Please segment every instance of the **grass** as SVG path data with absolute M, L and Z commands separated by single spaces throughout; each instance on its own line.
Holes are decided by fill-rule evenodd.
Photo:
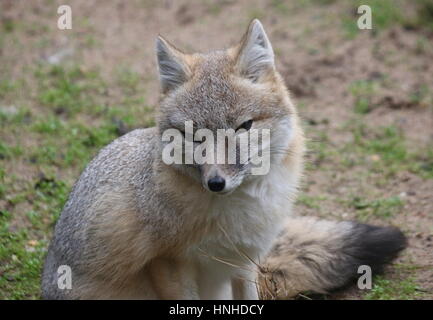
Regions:
M 5 109 L 0 110 L 0 125 L 4 128 L 6 128 L 6 126 L 12 126 L 10 125 L 16 126 L 24 124 L 26 121 L 31 115 L 30 111 L 26 108 L 22 106 L 19 110 L 14 107 L 10 107 L 10 111 L 5 111 Z
M 345 30 L 348 37 L 353 38 L 361 32 L 371 32 L 375 34 L 388 28 L 393 25 L 398 24 L 403 22 L 403 10 L 401 7 L 401 1 L 385 0 L 368 0 L 366 1 L 355 1 L 349 2 L 348 14 L 344 16 L 342 20 L 343 29 Z M 371 8 L 372 22 L 372 30 L 360 30 L 357 24 L 358 18 L 362 16 L 357 13 L 357 8 L 361 5 L 367 5 Z M 351 11 L 353 15 L 349 14 Z
M 9 79 L 5 79 L 1 81 L 0 82 L 0 98 L 5 98 L 8 93 L 12 92 L 17 88 L 17 84 L 12 81 Z
M 404 136 L 400 130 L 394 126 L 382 127 L 370 127 L 361 121 L 356 124 L 351 128 L 353 137 L 352 141 L 343 146 L 342 152 L 349 153 L 353 153 L 357 156 L 354 157 L 357 165 L 361 164 L 366 166 L 370 169 L 372 173 L 379 173 L 386 177 L 392 176 L 397 172 L 403 170 L 408 169 L 409 165 L 409 160 L 413 157 L 407 150 Z
M 103 86 L 96 71 L 84 71 L 78 67 L 67 69 L 59 66 L 55 66 L 51 68 L 41 68 L 37 70 L 35 74 L 37 78 L 41 80 L 38 98 L 43 105 L 52 108 L 58 114 L 64 113 L 71 114 L 75 113 L 84 109 L 90 109 L 94 104 L 92 93 L 98 88 Z
M 354 0 L 356 1 L 345 2 L 343 5 L 348 5 L 347 14 L 342 19 L 342 27 L 348 37 L 353 38 L 362 32 L 370 32 L 374 35 L 387 29 L 393 26 L 401 26 L 408 29 L 423 30 L 429 32 L 433 32 L 433 5 L 431 1 L 427 0 L 422 0 L 414 1 L 414 5 L 416 9 L 414 14 L 410 13 L 405 7 L 405 2 L 402 0 Z M 370 6 L 372 15 L 372 30 L 360 30 L 357 25 L 357 21 L 360 16 L 356 10 L 361 5 L 366 5 Z
M 410 167 L 412 172 L 413 172 L 421 176 L 426 179 L 433 179 L 433 145 L 430 144 L 428 147 L 424 149 L 419 151 L 414 154 L 413 155 L 413 162 Z
M 33 125 L 32 130 L 38 133 L 42 134 L 46 137 L 42 145 L 34 148 L 30 156 L 34 162 L 40 163 L 44 163 L 64 168 L 70 166 L 77 166 L 81 168 L 87 163 L 94 154 L 93 150 L 98 150 L 113 140 L 118 136 L 117 132 L 117 128 L 114 123 L 108 121 L 101 126 L 88 127 L 76 121 L 62 122 L 59 118 L 51 117 L 45 120 L 40 120 Z M 59 136 L 65 137 L 59 141 Z
M 425 148 L 412 151 L 408 150 L 406 139 L 403 132 L 398 128 L 394 126 L 388 126 L 374 127 L 367 124 L 362 117 L 363 113 L 359 114 L 354 108 L 354 112 L 359 115 L 342 128 L 343 131 L 351 131 L 352 138 L 347 143 L 336 145 L 332 145 L 324 131 L 317 130 L 314 126 L 309 126 L 307 131 L 307 136 L 312 137 L 308 142 L 309 157 L 311 161 L 307 161 L 307 170 L 316 170 L 320 169 L 323 163 L 330 163 L 339 164 L 347 168 L 351 168 L 357 166 L 364 166 L 369 174 L 382 175 L 385 179 L 394 176 L 397 172 L 408 171 L 418 174 L 426 178 L 431 178 L 433 169 L 433 151 Z
M 19 157 L 23 152 L 23 151 L 20 145 L 14 146 L 10 146 L 0 141 L 0 159 L 11 159 L 15 157 Z
M 349 90 L 355 98 L 355 104 L 354 109 L 355 113 L 361 114 L 365 114 L 371 111 L 373 107 L 371 100 L 374 94 L 377 90 L 377 84 L 373 81 L 360 80 L 362 81 L 357 81 L 351 84 Z
M 306 170 L 315 170 L 319 169 L 322 164 L 327 161 L 334 161 L 336 154 L 336 150 L 331 145 L 326 132 L 315 129 L 313 126 L 309 126 L 308 130 L 310 139 L 307 142 L 308 158 L 309 161 L 306 162 Z
M 320 209 L 320 205 L 321 201 L 323 201 L 327 199 L 327 197 L 325 196 L 311 196 L 304 194 L 302 194 L 298 196 L 297 200 L 297 204 L 301 204 L 309 208 L 314 209 Z
M 0 141 L 0 299 L 38 299 L 42 266 L 51 232 L 76 177 L 85 166 L 100 149 L 119 136 L 135 127 L 146 127 L 153 124 L 152 109 L 146 105 L 143 81 L 139 74 L 125 68 L 119 69 L 113 74 L 114 86 L 122 92 L 119 99 L 111 99 L 107 102 L 106 94 L 107 85 L 97 70 L 85 70 L 72 63 L 62 66 L 36 65 L 25 81 L 37 84 L 30 90 L 26 90 L 24 79 L 0 80 L 0 99 L 11 104 L 0 109 L 0 135 L 10 138 Z M 9 171 L 17 164 L 26 168 L 26 173 L 15 170 Z
M 417 6 L 416 14 L 411 17 L 407 17 L 404 21 L 404 26 L 409 29 L 415 29 L 415 30 L 423 28 L 433 33 L 433 2 L 429 0 L 419 0 L 415 2 Z
M 351 128 L 353 136 L 353 140 L 342 148 L 340 152 L 351 153 L 355 155 L 352 159 L 357 159 L 350 165 L 365 165 L 372 173 L 379 174 L 386 178 L 393 177 L 397 172 L 408 171 L 417 174 L 427 179 L 433 178 L 433 153 L 432 149 L 426 148 L 417 149 L 409 151 L 407 147 L 405 137 L 402 131 L 395 126 L 377 127 L 372 127 L 368 126 L 361 120 Z
M 403 135 L 399 129 L 393 126 L 383 127 L 373 130 L 373 133 L 368 140 L 367 136 L 372 132 L 367 133 L 368 128 L 360 126 L 354 132 L 354 142 L 362 149 L 365 154 L 374 154 L 379 155 L 383 162 L 387 165 L 394 163 L 401 163 L 407 159 L 408 154 L 405 145 L 405 141 Z
M 126 90 L 126 93 L 133 94 L 131 93 L 136 93 L 140 84 L 142 81 L 140 74 L 129 69 L 130 68 L 122 68 L 117 71 L 117 73 L 118 85 Z
M 39 284 L 39 277 L 45 249 L 47 242 L 31 240 L 28 229 L 21 228 L 18 232 L 10 232 L 8 228 L 11 217 L 10 213 L 6 211 L 0 211 L 0 259 L 1 263 L 0 272 L 0 299 L 19 299 L 38 298 Z
M 373 287 L 364 297 L 364 299 L 369 300 L 411 300 L 416 299 L 422 296 L 422 294 L 419 290 L 419 287 L 412 278 L 405 279 L 401 280 L 391 280 L 378 276 L 373 279 Z
M 40 275 L 45 254 L 48 243 L 47 235 L 57 219 L 61 208 L 65 202 L 70 188 L 65 182 L 56 180 L 53 178 L 42 177 L 33 185 L 29 184 L 27 189 L 9 200 L 10 207 L 26 201 L 32 203 L 33 209 L 26 212 L 23 217 L 25 221 L 21 226 L 17 226 L 10 211 L 1 209 L 0 215 L 0 299 L 35 299 L 39 298 Z
M 401 212 L 404 205 L 404 201 L 398 196 L 393 196 L 393 197 L 371 200 L 371 201 L 363 199 L 360 197 L 354 197 L 350 202 L 350 206 L 356 210 L 357 218 L 362 221 L 366 221 L 373 216 L 373 217 L 383 219 L 387 219 Z

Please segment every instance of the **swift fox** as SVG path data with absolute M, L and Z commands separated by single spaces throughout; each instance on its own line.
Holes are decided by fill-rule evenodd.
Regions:
M 378 271 L 405 247 L 405 237 L 398 229 L 377 227 L 351 222 L 332 222 L 293 216 L 292 209 L 303 167 L 304 138 L 297 113 L 282 79 L 275 67 L 273 49 L 261 23 L 254 19 L 239 43 L 229 49 L 208 53 L 185 54 L 160 36 L 155 43 L 161 87 L 161 97 L 156 127 L 135 130 L 117 139 L 100 151 L 78 179 L 60 216 L 47 255 L 42 278 L 42 296 L 47 299 L 233 299 L 290 298 L 303 291 L 324 293 L 350 283 L 357 274 L 358 265 L 365 264 Z M 203 128 L 215 132 L 220 129 L 232 129 L 236 134 L 265 129 L 270 131 L 270 142 L 261 146 L 260 153 L 269 156 L 269 170 L 264 174 L 252 174 L 253 165 L 248 158 L 244 163 L 166 163 L 162 158 L 164 148 L 170 143 L 161 139 L 165 131 L 175 129 L 184 134 L 184 123 L 191 120 L 194 132 Z M 71 288 L 60 288 L 58 284 L 59 266 L 71 267 Z M 196 149 L 201 142 L 189 141 Z M 185 134 L 181 139 L 185 144 L 188 139 Z

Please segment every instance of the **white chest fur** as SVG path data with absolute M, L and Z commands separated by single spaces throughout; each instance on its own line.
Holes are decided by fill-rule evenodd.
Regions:
M 201 242 L 192 248 L 192 252 L 197 250 L 208 255 L 224 259 L 245 261 L 245 257 L 241 257 L 240 251 L 249 255 L 255 260 L 263 256 L 269 249 L 282 227 L 284 219 L 291 214 L 292 203 L 297 185 L 297 178 L 283 167 L 273 167 L 269 174 L 250 182 L 230 195 L 216 198 L 209 207 L 209 211 L 205 214 L 216 220 L 218 225 L 215 231 L 205 236 Z

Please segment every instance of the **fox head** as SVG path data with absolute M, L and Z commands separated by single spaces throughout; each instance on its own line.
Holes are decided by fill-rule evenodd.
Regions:
M 296 111 L 290 100 L 287 90 L 280 75 L 276 71 L 272 46 L 261 23 L 257 20 L 253 20 L 244 36 L 238 44 L 226 50 L 216 51 L 205 54 L 200 53 L 186 54 L 161 37 L 157 38 L 156 49 L 162 95 L 157 122 L 163 148 L 177 139 L 163 139 L 165 132 L 178 132 L 177 146 L 190 146 L 195 155 L 198 149 L 201 156 L 204 149 L 206 154 L 214 156 L 212 161 L 200 163 L 195 159 L 188 163 L 185 147 L 178 162 L 171 162 L 171 166 L 194 179 L 210 192 L 221 194 L 231 193 L 240 186 L 269 173 L 273 166 L 278 166 L 289 162 L 294 140 L 301 136 Z M 261 154 L 264 164 L 254 163 L 252 153 L 240 160 L 245 152 L 241 147 L 241 136 L 247 134 L 252 135 L 253 131 L 257 132 L 260 140 L 255 155 Z M 227 153 L 229 135 L 233 142 L 235 161 L 231 162 L 220 152 Z M 261 174 L 254 174 L 254 169 L 261 165 L 268 166 Z M 222 130 L 229 133 L 221 140 L 217 134 Z M 265 141 L 263 132 L 269 132 L 269 141 Z M 219 148 L 218 142 L 226 143 L 223 148 Z M 204 137 L 203 130 L 213 135 Z M 252 143 L 250 138 L 247 143 L 251 150 Z M 216 161 L 220 156 L 227 161 Z

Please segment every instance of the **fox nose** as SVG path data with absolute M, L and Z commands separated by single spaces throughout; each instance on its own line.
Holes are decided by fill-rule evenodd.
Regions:
M 225 186 L 225 179 L 219 176 L 216 176 L 208 180 L 208 186 L 210 190 L 214 192 L 218 192 L 223 190 Z

